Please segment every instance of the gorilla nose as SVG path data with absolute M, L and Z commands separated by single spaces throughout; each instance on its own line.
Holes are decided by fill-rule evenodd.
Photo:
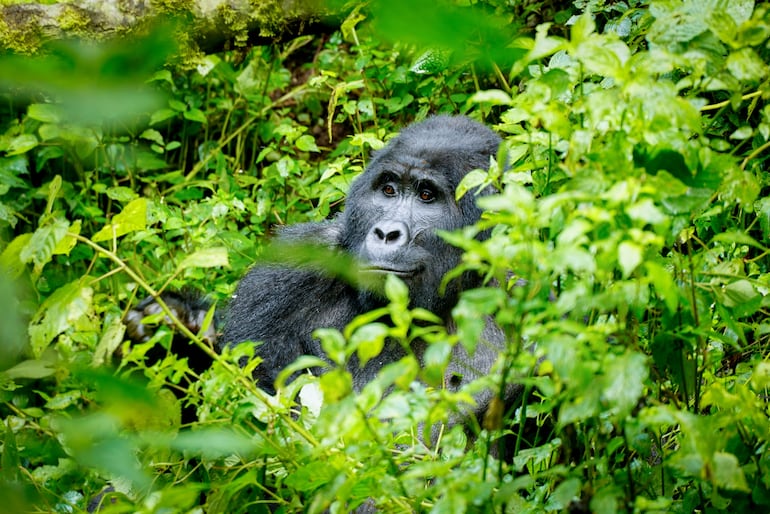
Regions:
M 385 245 L 392 248 L 404 246 L 408 243 L 409 237 L 409 232 L 408 227 L 404 223 L 397 221 L 382 221 L 373 228 L 370 234 L 370 238 L 375 245 Z

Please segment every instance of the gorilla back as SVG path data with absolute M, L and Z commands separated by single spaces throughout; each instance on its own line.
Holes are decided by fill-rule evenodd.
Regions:
M 459 202 L 455 201 L 455 190 L 464 176 L 474 169 L 488 167 L 499 146 L 500 138 L 488 128 L 465 117 L 435 116 L 407 128 L 374 155 L 368 167 L 351 185 L 344 212 L 334 220 L 296 225 L 280 231 L 277 241 L 292 244 L 315 244 L 348 254 L 360 262 L 362 274 L 375 280 L 390 274 L 398 276 L 409 288 L 411 306 L 429 309 L 450 324 L 450 312 L 462 290 L 479 285 L 478 277 L 467 275 L 447 285 L 442 295 L 439 291 L 444 275 L 459 264 L 462 253 L 442 240 L 436 231 L 458 229 L 479 220 L 480 212 L 473 197 L 465 195 Z M 243 278 L 229 306 L 220 345 L 233 345 L 247 340 L 261 343 L 255 351 L 263 361 L 256 367 L 255 378 L 264 390 L 274 393 L 274 382 L 279 372 L 301 355 L 325 357 L 319 343 L 312 335 L 316 329 L 324 327 L 343 329 L 353 318 L 382 304 L 383 300 L 376 291 L 354 286 L 343 280 L 303 266 L 279 265 L 256 265 Z M 488 371 L 497 354 L 486 345 L 480 345 L 476 356 L 467 356 L 458 348 L 449 372 L 463 377 L 462 383 Z M 403 349 L 394 344 L 386 346 L 380 356 L 361 368 L 354 360 L 350 365 L 354 386 L 360 388 L 373 377 L 381 367 L 402 357 Z M 502 334 L 491 325 L 485 336 L 493 344 L 502 345 Z M 417 358 L 421 357 L 419 348 L 414 348 Z

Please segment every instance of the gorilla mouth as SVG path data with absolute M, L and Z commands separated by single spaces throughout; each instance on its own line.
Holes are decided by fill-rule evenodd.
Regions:
M 415 276 L 422 272 L 423 268 L 419 266 L 412 268 L 398 268 L 390 266 L 383 266 L 371 265 L 360 268 L 363 273 L 369 273 L 377 275 L 384 275 L 391 274 L 403 278 L 407 278 Z

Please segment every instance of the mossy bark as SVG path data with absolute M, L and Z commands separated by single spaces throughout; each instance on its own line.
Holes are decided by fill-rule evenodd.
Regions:
M 61 2 L 52 4 L 30 3 L 0 5 L 0 46 L 7 51 L 35 55 L 46 41 L 74 37 L 95 40 L 101 40 L 142 30 L 155 22 L 169 19 L 182 20 L 186 37 L 178 39 L 192 46 L 186 50 L 210 52 L 228 48 L 243 47 L 288 39 L 299 35 L 329 31 L 337 28 L 347 13 L 341 2 L 333 4 L 319 0 L 80 0 L 77 4 Z

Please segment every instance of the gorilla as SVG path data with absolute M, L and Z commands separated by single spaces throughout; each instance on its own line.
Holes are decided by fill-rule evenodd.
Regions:
M 383 282 L 385 275 L 396 275 L 409 289 L 410 307 L 427 309 L 441 318 L 452 331 L 451 311 L 462 291 L 481 285 L 481 278 L 468 272 L 442 286 L 443 277 L 460 263 L 463 251 L 446 243 L 436 232 L 460 229 L 479 220 L 481 213 L 472 195 L 466 195 L 456 202 L 455 191 L 462 178 L 473 169 L 487 169 L 502 140 L 491 129 L 466 117 L 438 115 L 407 127 L 381 150 L 375 152 L 366 170 L 352 182 L 343 213 L 330 220 L 300 224 L 282 229 L 277 236 L 278 245 L 317 245 L 350 257 L 359 263 L 361 275 L 372 283 Z M 262 359 L 253 376 L 264 391 L 273 393 L 277 374 L 303 354 L 325 358 L 320 342 L 312 335 L 317 328 L 342 329 L 357 316 L 385 304 L 381 289 L 355 284 L 309 265 L 291 264 L 291 257 L 282 264 L 257 264 L 243 277 L 223 317 L 224 325 L 216 342 L 219 348 L 247 341 L 257 342 L 256 355 Z M 505 341 L 501 329 L 489 321 L 475 353 L 469 356 L 461 345 L 456 345 L 446 373 L 445 384 L 454 390 L 489 371 Z M 355 389 L 360 389 L 385 366 L 403 357 L 405 350 L 396 342 L 386 344 L 380 355 L 361 366 L 354 358 L 349 364 Z M 167 297 L 179 317 L 195 331 L 208 307 L 205 301 L 183 299 L 172 295 Z M 127 313 L 128 334 L 135 340 L 146 340 L 150 335 L 140 319 L 159 310 L 151 297 Z M 475 415 L 483 413 L 493 395 L 489 392 L 476 397 Z M 412 349 L 420 360 L 426 343 L 417 342 Z M 493 193 L 490 187 L 479 194 Z

